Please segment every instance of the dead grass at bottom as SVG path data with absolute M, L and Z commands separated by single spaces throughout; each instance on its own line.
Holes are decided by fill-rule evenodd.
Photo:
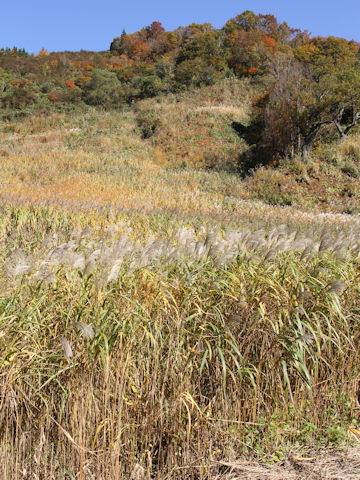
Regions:
M 323 455 L 318 455 L 314 458 L 293 457 L 279 465 L 264 465 L 251 461 L 243 461 L 231 463 L 221 462 L 218 467 L 225 468 L 229 468 L 227 473 L 217 475 L 212 477 L 212 480 L 308 480 L 359 480 L 360 476 L 360 448 L 350 448 L 343 452 L 324 452 Z

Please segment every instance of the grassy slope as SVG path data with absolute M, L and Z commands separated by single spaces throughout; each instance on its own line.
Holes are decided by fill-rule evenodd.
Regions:
M 268 203 L 298 206 L 310 210 L 315 209 L 325 211 L 359 215 L 359 202 L 360 198 L 359 181 L 360 135 L 357 133 L 342 141 L 337 141 L 329 145 L 319 145 L 312 153 L 311 158 L 306 161 L 302 159 L 286 160 L 282 161 L 276 170 L 270 168 L 258 170 L 248 181 L 247 188 L 252 199 L 260 199 Z
M 92 202 L 129 208 L 161 208 L 173 200 L 173 208 L 186 208 L 180 200 L 187 190 L 202 198 L 210 208 L 207 192 L 217 199 L 258 200 L 277 205 L 291 205 L 302 209 L 343 213 L 358 213 L 360 194 L 358 186 L 360 143 L 357 133 L 341 143 L 318 146 L 307 163 L 300 159 L 282 161 L 277 169 L 262 167 L 241 183 L 233 173 L 240 172 L 239 161 L 241 153 L 247 150 L 247 145 L 232 127 L 232 122 L 247 123 L 250 99 L 256 94 L 256 89 L 248 82 L 233 79 L 211 87 L 142 101 L 134 108 L 124 112 L 100 113 L 90 109 L 85 113 L 35 116 L 4 124 L 0 130 L 0 150 L 3 170 L 1 195 L 5 198 L 21 196 L 23 200 L 79 203 Z M 147 138 L 142 138 L 152 130 L 153 134 Z M 97 195 L 101 184 L 102 196 Z M 74 193 L 81 191 L 78 199 Z
M 246 147 L 229 126 L 230 121 L 246 121 L 246 104 L 249 86 L 227 84 L 221 89 L 209 88 L 186 95 L 142 102 L 135 111 L 103 113 L 90 110 L 83 116 L 56 115 L 3 125 L 0 140 L 1 161 L 0 260 L 1 463 L 0 471 L 2 478 L 152 478 L 208 478 L 226 471 L 226 460 L 252 455 L 276 463 L 295 449 L 300 454 L 325 446 L 342 447 L 349 444 L 348 426 L 358 427 L 359 323 L 359 220 L 352 216 L 311 212 L 295 207 L 268 206 L 253 199 L 282 194 L 289 181 L 303 192 L 311 186 L 317 160 L 306 166 L 306 172 L 295 166 L 282 165 L 278 172 L 260 170 L 250 179 L 241 183 L 235 174 L 186 168 L 181 163 L 201 165 L 214 158 L 229 160 L 226 153 Z M 356 138 L 333 151 L 319 152 L 328 163 L 317 174 L 335 177 L 356 150 Z M 161 119 L 153 137 L 142 139 L 139 118 L 150 114 Z M 95 337 L 86 341 L 76 321 L 93 326 Z M 74 355 L 66 361 L 59 337 L 67 338 Z M 232 104 L 231 88 L 244 97 L 237 105 Z M 344 170 L 339 181 L 353 182 Z M 339 160 L 340 169 L 330 160 L 333 152 Z M 325 209 L 337 199 L 337 195 L 330 197 Z M 303 174 L 305 182 L 295 182 Z

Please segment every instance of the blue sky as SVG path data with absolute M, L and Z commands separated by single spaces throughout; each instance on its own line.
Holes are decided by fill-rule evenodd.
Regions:
M 290 26 L 308 30 L 314 35 L 334 35 L 360 41 L 360 0 L 275 0 L 271 1 L 261 0 L 139 0 L 134 1 L 116 0 L 64 0 L 60 1 L 38 0 L 1 1 L 0 36 L 0 46 L 14 46 L 23 47 L 28 51 L 36 53 L 43 47 L 51 51 L 74 50 L 107 50 L 113 37 L 120 35 L 123 29 L 130 33 L 150 24 L 154 20 L 161 21 L 168 30 L 194 22 L 200 23 L 209 22 L 219 28 L 225 21 L 246 10 L 251 10 L 257 13 L 272 13 L 281 21 L 287 21 Z

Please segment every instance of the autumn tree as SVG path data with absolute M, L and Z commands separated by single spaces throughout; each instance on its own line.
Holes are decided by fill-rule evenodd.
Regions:
M 123 31 L 122 35 L 114 39 L 110 47 L 110 51 L 115 52 L 119 55 L 126 55 L 130 59 L 138 59 L 142 61 L 147 58 L 150 52 L 150 48 L 146 42 L 146 33 L 144 29 L 142 30 L 144 31 L 136 32 L 133 34 L 127 34 Z
M 337 83 L 334 90 L 334 97 L 335 105 L 333 122 L 341 138 L 346 137 L 353 127 L 355 127 L 360 119 L 360 63 L 358 59 L 356 59 L 339 72 L 337 76 Z
M 119 55 L 126 55 L 128 58 L 141 61 L 152 60 L 169 52 L 177 47 L 178 43 L 177 37 L 171 32 L 166 32 L 160 21 L 155 21 L 150 25 L 132 34 L 127 34 L 124 30 L 121 36 L 114 39 L 110 46 L 110 51 Z
M 315 57 L 302 62 L 290 55 L 280 54 L 275 57 L 272 64 L 274 80 L 268 92 L 267 101 L 260 106 L 254 104 L 254 122 L 261 126 L 262 134 L 258 145 L 272 153 L 270 155 L 291 156 L 300 151 L 303 157 L 308 156 L 314 143 L 326 126 L 334 128 L 342 138 L 347 135 L 360 119 L 360 66 L 358 60 L 354 55 L 342 58 L 333 51 L 331 60 L 327 54 L 324 58 L 315 48 Z M 314 52 L 312 46 L 309 52 Z
M 234 70 L 237 75 L 243 75 L 268 72 L 269 61 L 277 52 L 290 53 L 293 45 L 303 44 L 303 39 L 307 38 L 306 32 L 302 32 L 298 29 L 290 28 L 286 22 L 279 23 L 275 16 L 267 14 L 265 15 L 257 15 L 253 12 L 249 11 L 248 10 L 228 21 L 223 28 L 225 36 L 225 45 L 229 52 L 229 66 Z

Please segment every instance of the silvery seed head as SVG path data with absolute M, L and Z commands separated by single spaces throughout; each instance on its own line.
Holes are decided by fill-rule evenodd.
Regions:
M 330 293 L 341 294 L 346 288 L 346 284 L 344 281 L 340 280 L 334 280 L 327 285 L 327 292 Z
M 89 325 L 81 321 L 77 322 L 75 322 L 75 327 L 82 332 L 86 339 L 93 339 L 95 335 L 93 328 Z
M 59 337 L 59 341 L 61 344 L 63 348 L 65 358 L 68 360 L 73 357 L 73 352 L 70 345 L 68 341 L 65 337 Z
M 306 344 L 310 344 L 314 342 L 314 336 L 310 333 L 305 333 L 295 338 L 296 341 L 300 341 Z

